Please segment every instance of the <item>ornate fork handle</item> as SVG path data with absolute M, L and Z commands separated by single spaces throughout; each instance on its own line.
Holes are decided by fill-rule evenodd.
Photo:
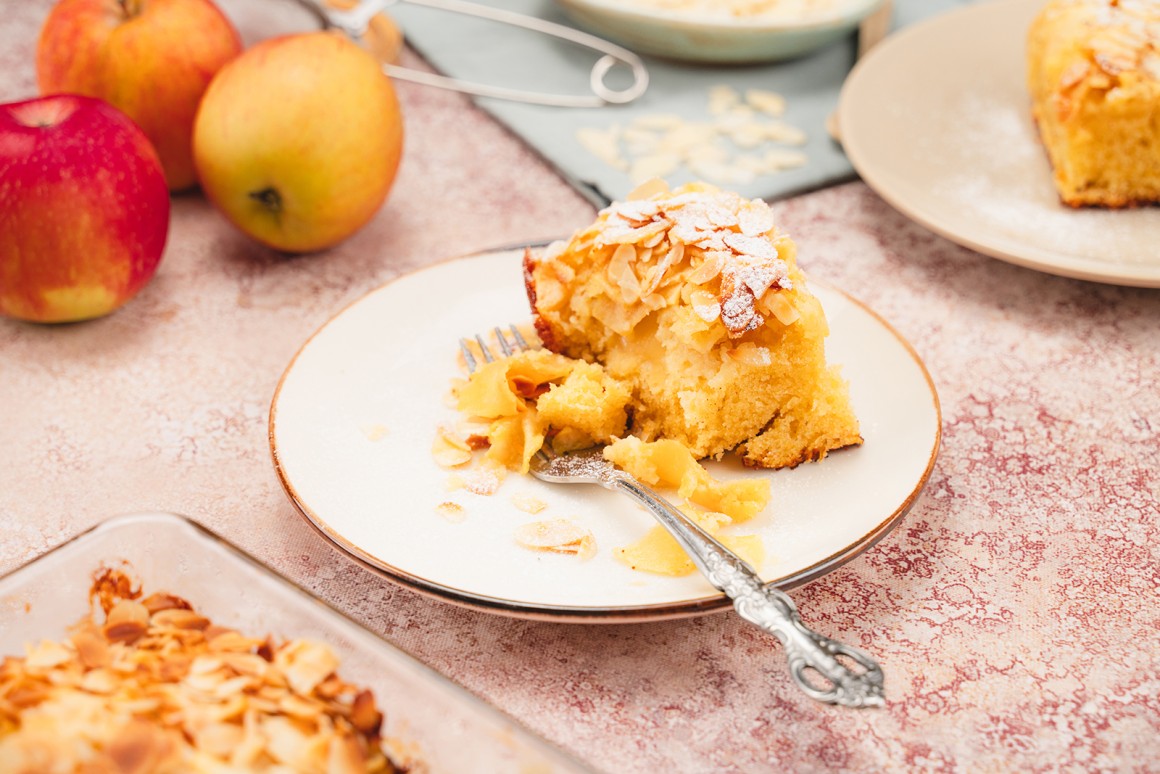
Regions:
M 779 589 L 765 584 L 748 564 L 649 488 L 622 471 L 617 471 L 600 482 L 603 486 L 626 493 L 650 511 L 684 548 L 698 568 L 713 585 L 729 596 L 741 617 L 777 637 L 785 649 L 792 679 L 808 695 L 822 702 L 852 707 L 880 706 L 884 704 L 883 673 L 876 661 L 860 650 L 843 644 L 811 630 L 803 623 L 791 598 Z M 819 687 L 811 683 L 806 676 L 809 669 L 815 670 L 829 683 L 829 687 Z M 865 670 L 857 673 L 837 659 L 837 655 L 846 656 Z

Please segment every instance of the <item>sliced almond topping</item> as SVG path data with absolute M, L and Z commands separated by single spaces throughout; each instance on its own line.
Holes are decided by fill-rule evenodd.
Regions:
M 172 608 L 157 612 L 152 618 L 152 623 L 157 626 L 201 631 L 208 627 L 210 623 L 208 619 L 189 609 Z
M 767 293 L 763 300 L 764 304 L 767 309 L 778 321 L 787 326 L 795 323 L 801 316 L 799 312 L 785 296 L 777 292 Z
M 622 229 L 610 229 L 602 233 L 601 238 L 604 244 L 620 244 L 625 243 L 634 245 L 645 241 L 656 235 L 670 229 L 671 221 L 661 219 L 638 228 Z M 537 295 L 539 289 L 537 284 Z
M 274 655 L 274 662 L 285 674 L 291 688 L 299 694 L 307 695 L 324 679 L 336 671 L 339 663 L 332 650 L 326 644 L 304 640 L 295 640 L 284 646 Z
M 46 640 L 41 642 L 27 653 L 25 662 L 29 668 L 38 669 L 48 669 L 70 661 L 73 656 L 73 652 L 65 646 L 53 641 Z
M 680 263 L 684 257 L 685 245 L 680 242 L 674 242 L 669 250 L 653 269 L 649 276 L 648 284 L 641 295 L 650 295 L 659 287 L 664 280 L 666 274 L 671 267 Z
M 146 633 L 149 618 L 149 611 L 140 603 L 132 600 L 124 599 L 116 603 L 110 611 L 104 629 L 105 638 L 112 642 L 133 643 Z
M 773 212 L 765 202 L 758 200 L 754 200 L 745 204 L 738 212 L 738 224 L 742 234 L 751 237 L 761 237 L 774 229 L 775 223 Z
M 778 254 L 775 247 L 767 240 L 759 237 L 749 236 L 744 234 L 730 232 L 723 235 L 723 242 L 738 254 L 752 257 L 762 261 L 773 261 L 778 259 Z
M 155 593 L 142 600 L 141 603 L 151 615 L 164 610 L 176 609 L 189 610 L 191 606 L 187 601 L 171 594 L 161 593 Z
M 721 310 L 721 306 L 717 298 L 713 294 L 703 290 L 696 290 L 692 292 L 690 301 L 694 312 L 697 316 L 706 322 L 712 322 L 720 318 Z
M 689 273 L 687 280 L 690 284 L 699 285 L 705 284 L 716 278 L 720 273 L 723 263 L 721 254 L 715 251 L 703 252 L 704 257 L 701 263 Z

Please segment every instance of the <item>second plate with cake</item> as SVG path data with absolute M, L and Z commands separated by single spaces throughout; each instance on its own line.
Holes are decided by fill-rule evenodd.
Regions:
M 270 417 L 270 441 L 276 468 L 293 503 L 325 538 L 363 564 L 397 582 L 454 603 L 519 617 L 598 622 L 671 618 L 728 608 L 730 602 L 697 574 L 672 578 L 635 571 L 614 559 L 613 549 L 634 542 L 653 525 L 651 518 L 623 496 L 592 486 L 552 485 L 512 472 L 493 495 L 474 494 L 455 485 L 453 472 L 437 464 L 431 450 L 440 426 L 459 418 L 446 399 L 453 379 L 463 376 L 458 354 L 458 339 L 502 325 L 530 322 L 521 266 L 523 249 L 486 253 L 450 260 L 396 279 L 343 310 L 305 343 L 285 372 L 274 397 Z M 768 477 L 773 500 L 743 531 L 760 535 L 767 549 L 761 576 L 786 588 L 823 575 L 866 549 L 889 531 L 916 500 L 933 466 L 940 438 L 940 410 L 931 379 L 911 347 L 881 318 L 844 293 L 812 282 L 830 324 L 826 358 L 842 367 L 866 443 L 834 453 L 821 462 L 778 471 L 750 471 L 732 459 L 707 465 L 716 478 Z M 528 550 L 512 537 L 524 523 L 563 518 L 593 534 L 596 552 L 589 558 Z M 526 511 L 528 501 L 544 506 L 535 516 Z
M 1032 118 L 1026 74 L 1027 32 L 1044 0 L 1007 0 L 973 4 L 916 24 L 891 36 L 857 65 L 844 86 L 839 105 L 840 131 L 848 157 L 865 182 L 901 213 L 954 242 L 1001 260 L 1052 274 L 1123 285 L 1160 287 L 1160 206 L 1117 210 L 1071 208 L 1062 204 Z

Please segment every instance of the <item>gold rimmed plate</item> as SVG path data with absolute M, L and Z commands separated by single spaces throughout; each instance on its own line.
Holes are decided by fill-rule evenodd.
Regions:
M 634 542 L 653 525 L 649 516 L 622 496 L 594 487 L 560 486 L 512 473 L 494 495 L 478 495 L 448 486 L 451 472 L 437 465 L 430 451 L 439 426 L 459 419 L 445 399 L 453 378 L 462 375 L 457 358 L 459 337 L 528 319 L 519 250 L 502 250 L 450 260 L 396 279 L 345 308 L 307 340 L 286 369 L 272 401 L 269 432 L 274 465 L 291 500 L 321 535 L 352 557 L 394 581 L 447 601 L 512 616 L 569 621 L 605 622 L 673 618 L 727 608 L 730 602 L 698 574 L 673 579 L 634 571 L 615 560 L 612 549 Z M 883 319 L 846 294 L 815 282 L 810 287 L 821 299 L 829 320 L 828 359 L 842 366 L 866 442 L 862 447 L 835 452 L 823 461 L 780 471 L 751 471 L 730 460 L 708 465 L 716 477 L 768 476 L 773 500 L 764 512 L 737 530 L 762 535 L 768 555 L 761 576 L 786 588 L 819 577 L 861 553 L 890 531 L 914 502 L 930 474 L 940 441 L 940 408 L 932 380 L 915 352 Z M 594 533 L 598 552 L 589 559 L 531 551 L 516 544 L 513 536 L 519 525 L 543 518 L 566 518 Z M 515 506 L 520 498 L 535 498 L 548 506 L 534 516 Z M 439 506 L 449 501 L 458 504 L 460 521 L 445 519 Z

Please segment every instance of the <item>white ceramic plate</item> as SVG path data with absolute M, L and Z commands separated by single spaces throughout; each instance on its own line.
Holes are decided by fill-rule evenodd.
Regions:
M 526 476 L 510 475 L 498 493 L 487 497 L 448 489 L 449 472 L 435 464 L 430 450 L 439 424 L 459 418 L 444 400 L 453 377 L 462 375 L 457 359 L 459 337 L 529 318 L 521 267 L 522 249 L 451 260 L 394 280 L 346 308 L 309 339 L 291 362 L 272 400 L 270 438 L 275 466 L 292 501 L 322 535 L 363 563 L 396 581 L 453 602 L 513 615 L 568 620 L 613 621 L 690 615 L 724 607 L 729 601 L 698 575 L 674 579 L 635 572 L 613 560 L 612 549 L 638 539 L 652 524 L 650 517 L 622 496 L 590 485 L 550 485 Z M 826 573 L 882 538 L 912 504 L 931 470 L 940 440 L 940 410 L 932 382 L 913 350 L 880 318 L 844 294 L 815 284 L 829 320 L 828 358 L 843 365 L 865 440 L 863 447 L 836 452 L 824 461 L 777 472 L 753 472 L 728 462 L 710 465 L 717 477 L 768 475 L 774 497 L 765 512 L 737 530 L 762 534 L 768 556 L 761 575 L 786 587 Z M 523 522 L 565 517 L 593 531 L 599 551 L 591 560 L 536 552 L 516 546 L 512 533 Z M 533 517 L 511 503 L 516 494 L 530 495 L 548 503 L 548 509 Z M 435 510 L 445 500 L 461 504 L 466 520 L 453 524 Z
M 1059 202 L 1048 162 L 1030 115 L 1030 102 L 1025 83 L 1025 42 L 1028 26 L 1043 0 L 998 0 L 957 9 L 908 27 L 886 39 L 855 67 L 844 86 L 839 103 L 840 129 L 843 145 L 855 169 L 874 190 L 899 211 L 942 236 L 984 254 L 1019 265 L 1059 275 L 1125 285 L 1160 287 L 1160 207 L 1120 210 L 1072 209 Z
M 883 0 L 833 0 L 818 4 L 810 11 L 801 10 L 793 3 L 779 15 L 773 12 L 759 15 L 732 17 L 725 10 L 715 13 L 616 0 L 557 0 L 567 15 L 585 28 L 616 41 L 637 52 L 685 61 L 709 63 L 753 63 L 783 60 L 805 54 L 847 35 L 880 6 Z

